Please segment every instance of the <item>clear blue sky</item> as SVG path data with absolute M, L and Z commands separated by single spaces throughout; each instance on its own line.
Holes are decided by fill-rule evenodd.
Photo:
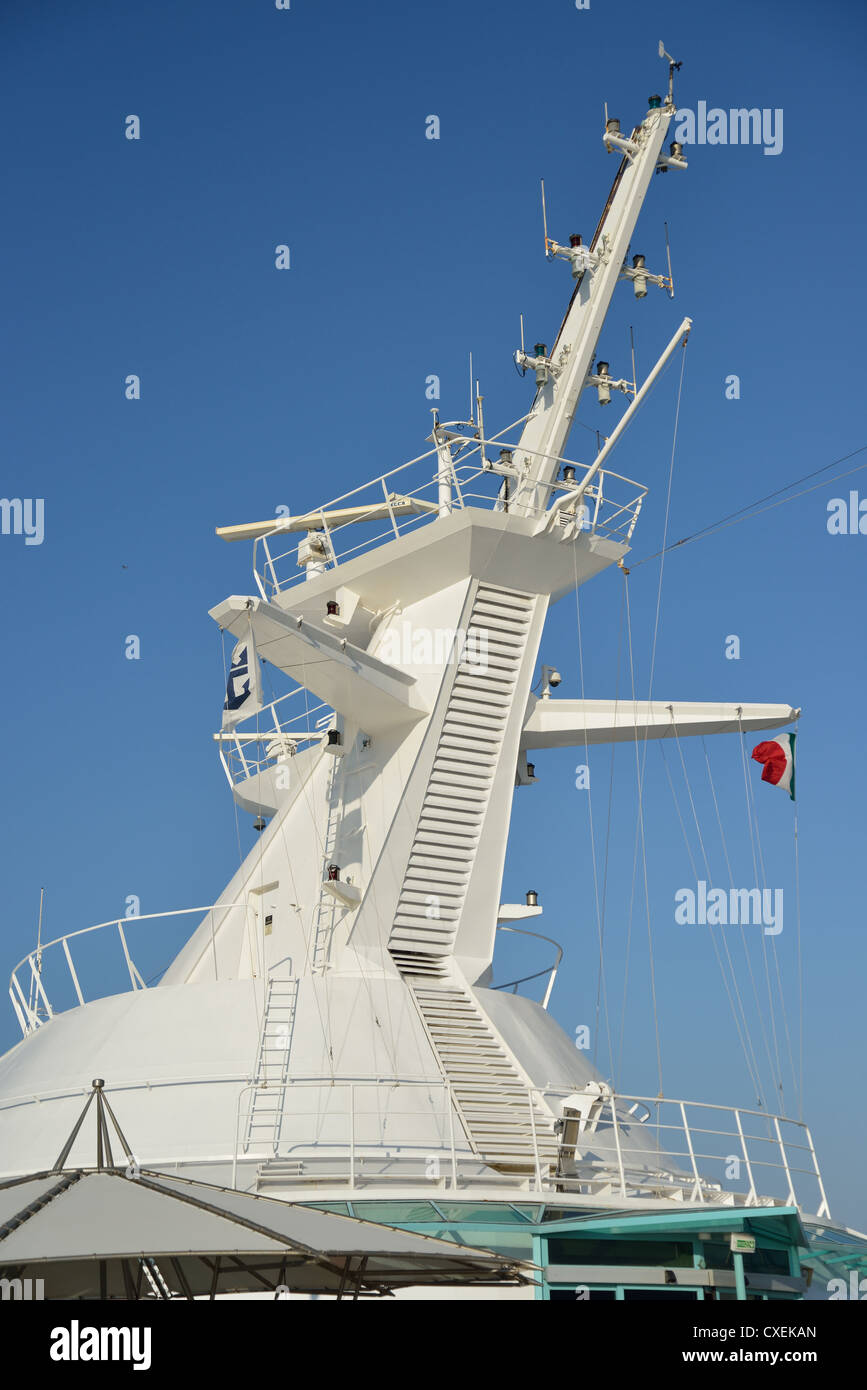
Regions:
M 1 15 L 4 194 L 3 495 L 46 499 L 45 544 L 0 536 L 5 625 L 2 960 L 9 967 L 33 944 L 40 885 L 46 888 L 48 937 L 118 914 L 135 893 L 144 912 L 213 901 L 238 862 L 234 809 L 210 740 L 221 708 L 222 657 L 207 607 L 249 587 L 248 550 L 216 541 L 214 526 L 307 507 L 418 453 L 430 425 L 424 378 L 440 375 L 444 416 L 465 413 L 467 351 L 473 349 L 490 424 L 506 424 L 530 404 L 509 360 L 523 311 L 529 340 L 552 341 L 569 291 L 568 271 L 542 259 L 537 180 L 545 175 L 552 234 L 592 233 L 616 166 L 600 147 L 602 101 L 629 127 L 666 80 L 657 39 L 685 61 L 675 92 L 681 106 L 783 108 L 784 148 L 776 158 L 748 146 L 689 147 L 690 172 L 654 180 L 634 245 L 659 269 L 669 220 L 678 299 L 653 294 L 637 305 L 623 286 L 602 342 L 615 371 L 627 373 L 629 324 L 645 371 L 684 313 L 692 314 L 669 532 L 674 540 L 867 442 L 863 405 L 864 181 L 858 165 L 867 13 L 856 0 L 702 6 L 626 0 L 578 11 L 570 0 L 445 0 L 435 5 L 297 0 L 283 13 L 269 0 L 152 0 L 148 5 L 6 1 Z M 865 965 L 863 731 L 866 536 L 829 536 L 827 500 L 867 487 L 867 471 L 667 556 L 653 694 L 668 699 L 779 700 L 802 706 L 799 778 L 805 996 L 805 1098 L 837 1217 L 867 1228 L 861 1180 L 866 1133 L 861 1091 Z M 750 1105 L 754 1100 L 706 929 L 674 926 L 673 892 L 694 882 L 658 747 L 648 749 L 649 887 L 666 1093 Z M 546 930 L 569 948 L 552 1007 L 568 1031 L 595 1020 L 596 938 L 586 792 L 574 789 L 575 754 L 539 756 L 540 784 L 518 794 L 504 897 L 539 889 Z M 606 919 L 612 1030 L 617 1055 L 635 823 L 635 763 L 628 748 L 615 758 Z M 677 379 L 671 371 L 618 454 L 615 467 L 653 489 L 635 539 L 635 560 L 660 548 Z M 791 804 L 751 769 L 769 883 L 786 890 L 786 927 L 777 941 L 794 1051 L 799 1030 Z M 629 1091 L 657 1091 L 642 886 L 636 908 L 620 1086 Z M 581 593 L 586 694 L 616 693 L 623 579 L 613 571 Z M 737 885 L 754 883 L 737 741 L 707 741 Z M 630 578 L 638 693 L 646 695 L 659 564 L 643 565 Z M 567 599 L 553 617 L 543 656 L 563 669 L 562 695 L 579 694 L 575 606 Z M 713 876 L 726 878 L 701 744 L 683 750 Z M 608 815 L 609 751 L 591 755 L 592 809 L 601 861 Z M 675 748 L 665 751 L 683 814 L 691 814 Z M 609 430 L 614 417 L 586 397 L 581 420 Z M 576 427 L 570 453 L 589 459 L 593 436 Z M 292 271 L 274 270 L 276 244 L 291 245 Z M 141 375 L 142 400 L 123 399 L 127 374 Z M 0 1020 L 3 1047 L 18 1036 L 11 1009 Z M 123 138 L 127 114 L 141 117 L 141 141 Z M 127 634 L 141 637 L 141 661 L 123 658 Z M 724 659 L 727 635 L 741 637 L 741 660 Z M 441 140 L 425 140 L 427 115 L 441 117 Z M 725 377 L 740 376 L 740 400 L 725 399 Z M 787 1069 L 786 1109 L 799 1108 Z

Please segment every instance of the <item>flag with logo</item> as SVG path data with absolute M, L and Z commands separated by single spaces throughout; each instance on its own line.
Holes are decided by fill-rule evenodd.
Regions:
M 792 733 L 783 733 L 775 739 L 762 742 L 753 749 L 750 757 L 763 765 L 762 780 L 788 791 L 791 799 L 795 801 L 795 745 L 796 735 Z
M 261 667 L 251 632 L 249 637 L 239 640 L 233 649 L 223 712 L 222 727 L 224 731 L 233 729 L 238 722 L 258 712 L 263 706 Z

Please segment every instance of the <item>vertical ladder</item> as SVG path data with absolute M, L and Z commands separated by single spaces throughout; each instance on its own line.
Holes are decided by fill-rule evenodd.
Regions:
M 327 968 L 337 908 L 333 897 L 320 887 L 319 899 L 313 924 L 310 960 L 312 974 L 323 974 Z M 333 862 L 337 846 L 337 835 L 342 813 L 342 792 L 340 780 L 340 757 L 334 757 L 328 784 L 328 815 L 325 830 L 323 849 L 322 880 L 326 878 L 329 863 Z
M 269 978 L 268 982 L 254 1080 L 255 1085 L 244 1147 L 246 1152 L 252 1144 L 266 1143 L 276 1154 L 279 1142 L 289 1069 L 289 1063 L 297 1000 L 298 980 Z

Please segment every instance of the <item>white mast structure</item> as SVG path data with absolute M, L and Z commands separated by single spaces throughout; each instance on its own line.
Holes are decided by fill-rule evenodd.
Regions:
M 575 236 L 568 248 L 546 238 L 546 251 L 570 262 L 577 286 L 550 356 L 538 351 L 533 359 L 519 352 L 521 364 L 536 369 L 538 392 L 520 440 L 516 461 L 522 477 L 513 508 L 519 514 L 537 515 L 550 493 L 584 388 L 597 385 L 606 404 L 612 388 L 627 390 L 628 382 L 607 380 L 607 364 L 594 374 L 591 366 L 598 341 L 617 283 L 623 277 L 632 279 L 638 296 L 645 296 L 648 278 L 659 284 L 667 283 L 662 276 L 648 276 L 642 255 L 630 269 L 626 263 L 633 232 L 651 180 L 656 171 L 687 168 L 680 146 L 674 142 L 668 156 L 661 153 L 674 111 L 671 77 L 666 100 L 654 97 L 646 117 L 628 138 L 621 134 L 617 119 L 607 119 L 603 138 L 607 150 L 620 150 L 623 156 L 606 206 L 590 245 L 585 248 Z M 658 365 L 659 371 L 692 324 L 686 319 Z
M 628 137 L 609 119 L 602 137 L 623 159 L 591 245 L 545 241 L 550 254 L 570 263 L 576 289 L 552 351 L 517 357 L 536 374 L 538 391 L 517 443 L 484 438 L 482 419 L 433 426 L 432 452 L 348 496 L 294 518 L 224 528 L 225 539 L 254 539 L 256 593 L 230 597 L 211 611 L 218 625 L 300 686 L 298 696 L 279 700 L 216 736 L 234 795 L 262 829 L 258 842 L 159 982 L 149 989 L 131 960 L 128 922 L 115 922 L 133 989 L 85 1005 L 72 936 L 59 942 L 80 1006 L 55 1011 L 40 972 L 34 1009 L 13 976 L 12 996 L 26 1040 L 0 1063 L 0 1150 L 10 1171 L 36 1170 L 71 1124 L 93 1075 L 104 1076 L 142 1164 L 180 1169 L 301 1200 L 365 1193 L 544 1191 L 567 1200 L 706 1200 L 720 1188 L 658 1153 L 635 1104 L 620 1101 L 547 1011 L 555 964 L 541 1003 L 490 987 L 497 929 L 533 932 L 540 905 L 500 903 L 513 794 L 533 784 L 532 751 L 614 741 L 776 728 L 798 717 L 791 706 L 560 699 L 531 693 L 548 606 L 625 556 L 646 490 L 607 469 L 610 450 L 691 323 L 683 320 L 642 388 L 614 378 L 593 356 L 617 283 L 671 285 L 626 253 L 654 171 L 686 168 L 679 145 L 661 153 L 674 109 L 670 86 Z M 581 394 L 590 385 L 606 401 L 614 388 L 633 398 L 623 419 L 589 467 L 562 457 Z M 759 1199 L 752 1178 L 738 1200 Z

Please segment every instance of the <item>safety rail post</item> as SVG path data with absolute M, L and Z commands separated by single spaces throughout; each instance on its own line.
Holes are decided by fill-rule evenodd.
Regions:
M 631 522 L 627 531 L 627 540 L 631 540 L 635 527 L 636 526 L 646 493 L 642 493 L 638 498 L 635 504 Z
M 49 1017 L 53 1017 L 54 1012 L 43 986 L 40 975 L 40 971 L 37 967 L 33 955 L 29 955 L 28 960 L 31 970 L 32 977 L 36 987 L 37 994 L 42 1000 Z
M 536 1191 L 542 1192 L 541 1162 L 539 1153 L 536 1120 L 534 1109 L 534 1090 L 528 1089 L 527 1097 L 529 1108 L 532 1140 L 536 1174 Z
M 814 1171 L 822 1201 L 817 1214 L 821 1218 L 830 1219 L 830 1213 L 829 1206 L 810 1130 L 808 1126 L 802 1125 L 812 1159 Z
M 449 467 L 453 486 L 461 509 L 465 509 L 466 506 L 455 466 L 455 461 L 449 449 Z M 481 470 L 476 475 L 480 475 Z
M 741 1121 L 739 1109 L 735 1108 L 734 1112 L 741 1144 L 741 1148 L 749 1182 L 749 1190 L 746 1200 L 747 1205 L 755 1204 L 757 1200 L 757 1194 L 747 1147 Z
M 268 543 L 267 537 L 260 537 L 265 552 L 267 569 L 270 573 L 271 581 L 274 593 L 280 593 L 280 586 L 277 578 L 273 560 Z
M 593 520 L 590 528 L 592 533 L 595 533 L 598 527 L 599 517 L 603 499 L 603 494 L 604 472 L 600 470 L 596 487 L 596 504 L 594 510 Z
M 122 926 L 122 919 L 118 919 L 116 923 L 131 982 L 133 991 L 146 988 L 144 981 L 134 964 L 131 958 Z
M 80 1005 L 84 1005 L 85 1001 L 80 987 L 78 978 L 72 960 L 68 944 L 68 939 L 64 937 L 62 943 L 68 966 L 78 1000 Z
M 331 534 L 331 530 L 323 508 L 320 512 L 320 517 L 325 535 L 326 549 L 329 555 L 331 566 L 336 567 L 338 563 L 336 549 Z M 328 560 L 326 560 L 326 565 L 328 564 Z
M 548 1006 L 559 968 L 559 961 L 551 969 L 549 977 L 549 981 L 541 1004 L 542 1008 L 547 1011 Z
M 350 1099 L 350 1190 L 355 1191 L 355 1177 L 356 1173 L 355 1156 L 355 1085 L 350 1083 L 349 1087 Z
M 279 738 L 283 738 L 283 730 L 276 713 L 276 701 L 273 701 L 269 707 L 276 734 Z
M 18 995 L 22 1006 L 27 1023 L 23 1029 L 25 1036 L 39 1026 L 39 1022 L 38 1017 L 35 1018 L 31 1010 L 28 1002 L 24 994 L 16 973 L 13 971 L 11 977 L 11 984 L 13 984 Z M 10 988 L 10 995 L 13 999 L 11 986 Z
M 458 1187 L 457 1172 L 455 1128 L 455 1104 L 450 1081 L 444 1079 L 443 1088 L 446 1101 L 449 1126 L 449 1137 L 452 1173 L 452 1190 L 456 1192 Z
M 680 1101 L 678 1103 L 692 1167 L 695 1183 L 695 1195 L 700 1202 L 704 1202 L 703 1190 L 698 1170 L 684 1102 Z
M 237 733 L 233 732 L 235 748 L 243 768 L 243 775 L 245 779 L 250 777 L 250 773 L 247 761 L 243 749 L 243 744 Z
M 793 1181 L 789 1166 L 788 1158 L 780 1129 L 779 1118 L 775 1115 L 773 1118 L 775 1131 L 788 1185 L 788 1189 L 787 1202 L 796 1206 L 796 1198 Z
M 390 521 L 396 538 L 400 539 L 400 531 L 394 513 L 390 495 L 386 486 L 385 477 L 380 478 L 384 498 Z
M 238 1151 L 239 1141 L 240 1119 L 240 1110 L 241 1098 L 247 1088 L 245 1087 L 239 1091 L 236 1107 L 235 1132 L 233 1149 L 232 1172 L 232 1188 L 236 1189 Z
M 616 1147 L 620 1180 L 621 1196 L 625 1198 L 627 1194 L 626 1190 L 625 1175 L 619 1129 L 616 1111 L 616 1094 L 612 1093 L 609 1102 L 611 1110 L 615 1142 Z
M 10 985 L 9 995 L 14 1011 L 23 1035 L 26 1036 L 30 1030 L 28 1024 L 26 1017 L 22 1011 L 16 998 L 12 988 Z
M 256 560 L 254 555 L 253 576 L 261 598 L 266 603 L 269 601 L 267 592 L 263 584 L 257 568 L 256 567 Z

